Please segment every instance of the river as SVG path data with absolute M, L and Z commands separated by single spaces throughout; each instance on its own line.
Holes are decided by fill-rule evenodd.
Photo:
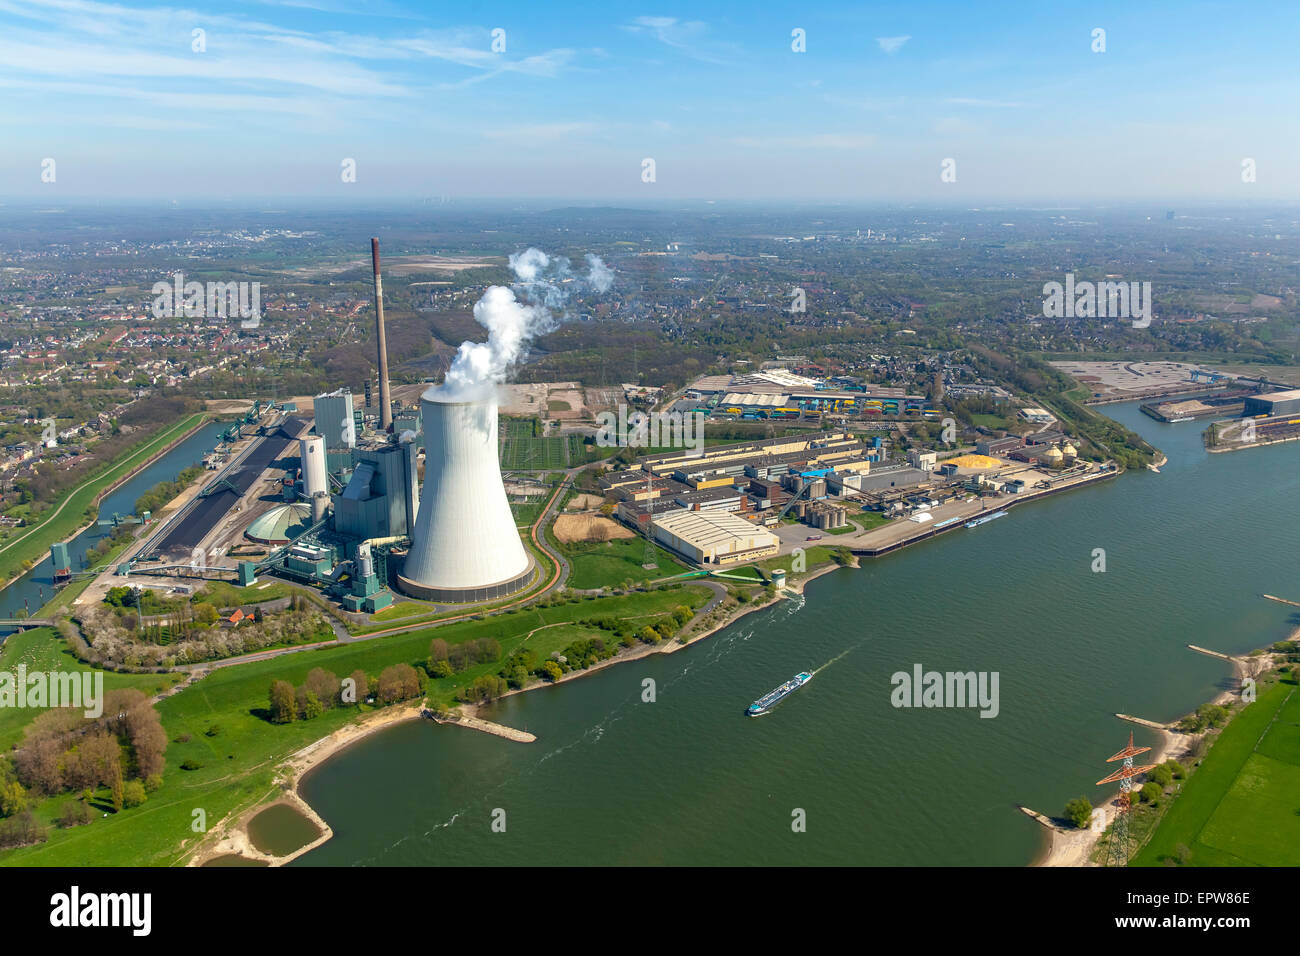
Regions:
M 482 715 L 537 734 L 531 745 L 423 721 L 397 726 L 358 743 L 306 776 L 301 793 L 334 829 L 335 837 L 293 865 L 626 864 L 719 864 L 1025 865 L 1042 846 L 1039 826 L 1013 809 L 1017 802 L 1056 815 L 1073 796 L 1104 797 L 1096 782 L 1112 769 L 1104 759 L 1124 746 L 1131 726 L 1112 716 L 1122 711 L 1161 721 L 1177 718 L 1231 684 L 1225 663 L 1186 650 L 1188 642 L 1237 653 L 1286 637 L 1300 622 L 1292 609 L 1260 599 L 1261 591 L 1300 598 L 1292 553 L 1300 536 L 1300 446 L 1292 444 L 1211 456 L 1200 446 L 1201 423 L 1158 425 L 1127 404 L 1102 409 L 1166 451 L 1168 465 L 1014 509 L 1008 517 L 824 576 L 808 586 L 805 601 L 784 603 L 747 617 L 689 650 L 613 667 L 581 680 L 503 700 Z M 890 676 L 919 664 L 929 670 L 998 672 L 1000 712 L 991 720 L 970 709 L 895 709 Z M 824 668 L 766 717 L 746 719 L 745 705 L 802 669 Z M 656 702 L 641 702 L 645 678 L 656 681 Z M 1094 572 L 1095 549 L 1105 549 L 1105 572 Z M 1137 742 L 1153 745 L 1155 736 L 1137 727 Z
M 141 471 L 103 499 L 98 510 L 99 518 L 111 518 L 114 513 L 126 515 L 134 513 L 135 502 L 141 494 L 163 481 L 172 481 L 186 468 L 202 464 L 203 456 L 215 447 L 228 423 L 208 422 L 170 451 Z M 31 616 L 37 616 L 41 607 L 54 596 L 53 567 L 47 550 L 43 559 L 30 570 L 0 591 L 0 612 L 9 617 L 26 608 Z M 86 553 L 111 533 L 112 527 L 94 525 L 80 532 L 68 545 L 73 571 L 86 569 Z

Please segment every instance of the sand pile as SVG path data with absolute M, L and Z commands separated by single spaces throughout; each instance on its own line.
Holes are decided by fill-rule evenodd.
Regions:
M 985 469 L 1001 467 L 1002 462 L 995 458 L 977 454 L 967 454 L 943 460 L 942 464 L 951 464 L 965 468 Z
M 553 529 L 556 537 L 561 543 L 584 542 L 600 542 L 634 537 L 632 531 L 613 519 L 599 515 L 585 514 L 563 514 L 556 518 Z

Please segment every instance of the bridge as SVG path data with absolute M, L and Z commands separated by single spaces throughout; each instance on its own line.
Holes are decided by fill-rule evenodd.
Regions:
M 0 618 L 0 628 L 7 627 L 11 627 L 22 629 L 33 627 L 54 627 L 55 621 L 51 619 L 37 618 Z

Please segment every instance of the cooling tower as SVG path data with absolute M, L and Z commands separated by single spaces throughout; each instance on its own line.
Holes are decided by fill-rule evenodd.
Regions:
M 300 465 L 303 476 L 303 492 L 309 500 L 317 494 L 328 491 L 327 470 L 325 451 L 325 439 L 319 436 L 311 436 L 300 439 Z
M 498 420 L 495 400 L 448 401 L 437 388 L 430 388 L 421 396 L 426 458 L 425 474 L 412 543 L 399 578 L 400 589 L 414 596 L 439 602 L 462 603 L 494 599 L 525 588 L 533 573 L 533 562 L 521 542 L 505 492 L 498 463 Z

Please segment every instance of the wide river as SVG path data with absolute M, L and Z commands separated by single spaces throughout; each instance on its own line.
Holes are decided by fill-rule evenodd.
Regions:
M 1126 404 L 1100 409 L 1145 435 L 1170 457 L 1161 474 L 1142 472 L 1014 509 L 1008 517 L 824 576 L 808 586 L 806 600 L 781 602 L 684 651 L 612 667 L 578 681 L 505 699 L 484 715 L 537 734 L 529 745 L 423 721 L 401 725 L 359 742 L 305 777 L 302 790 L 336 835 L 296 865 L 587 864 L 1028 864 L 1042 845 L 1039 826 L 1014 809 L 1018 803 L 1057 815 L 1075 795 L 1098 799 L 1108 756 L 1123 747 L 1130 729 L 1116 711 L 1169 721 L 1231 685 L 1225 663 L 1186 650 L 1188 642 L 1237 653 L 1284 638 L 1300 621 L 1287 607 L 1261 599 L 1261 592 L 1300 598 L 1295 556 L 1300 539 L 1300 443 L 1209 456 L 1201 447 L 1199 423 L 1160 425 Z M 973 709 L 895 709 L 890 676 L 916 664 L 939 671 L 998 672 L 1000 712 L 989 720 Z M 764 718 L 745 718 L 745 705 L 802 669 L 819 669 L 816 678 Z M 656 681 L 657 701 L 641 702 L 644 679 Z M 1105 573 L 1093 572 L 1095 548 L 1105 551 Z M 792 830 L 796 810 L 807 820 L 805 833 Z M 1153 736 L 1138 727 L 1137 742 L 1153 744 Z

